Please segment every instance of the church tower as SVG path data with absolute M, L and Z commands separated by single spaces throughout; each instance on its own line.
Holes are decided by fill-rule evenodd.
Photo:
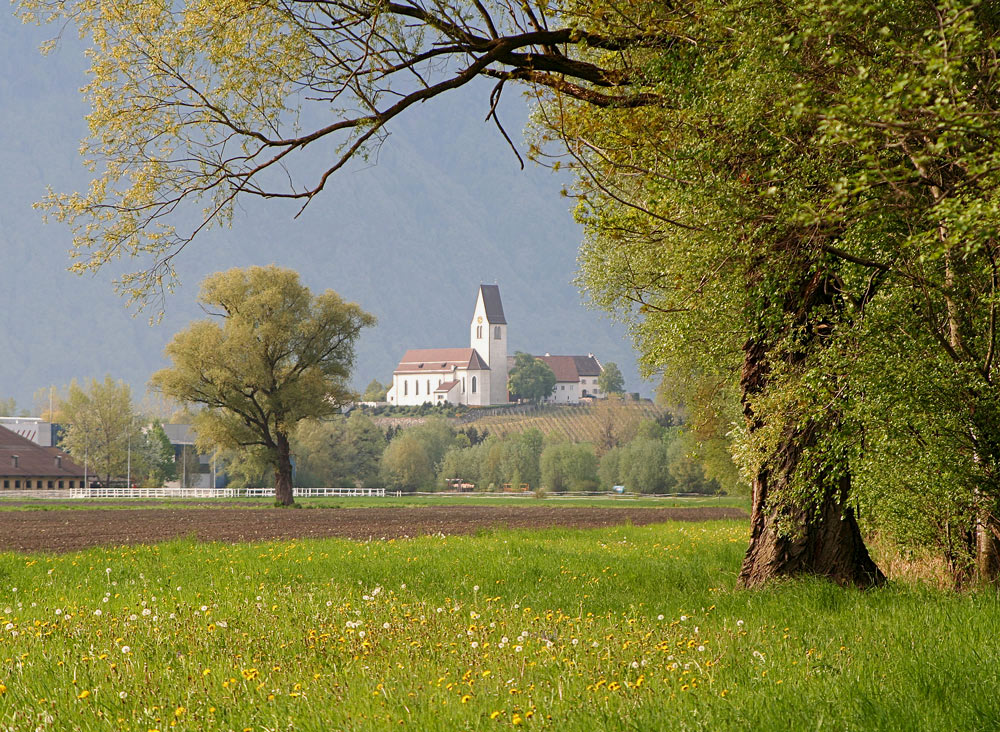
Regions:
M 507 325 L 497 285 L 480 285 L 471 326 L 470 344 L 480 355 L 490 368 L 489 387 L 489 404 L 508 404 L 507 381 L 508 377 L 507 356 Z

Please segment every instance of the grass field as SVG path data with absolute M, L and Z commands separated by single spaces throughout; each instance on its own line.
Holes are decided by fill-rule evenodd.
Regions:
M 0 554 L 0 730 L 353 730 L 386 729 L 444 730 L 537 729 L 568 730 L 984 730 L 1000 728 L 1000 603 L 995 593 L 950 594 L 908 585 L 863 594 L 818 581 L 792 581 L 757 593 L 732 589 L 746 539 L 745 522 L 715 522 L 590 531 L 492 532 L 470 537 L 437 537 L 363 544 L 334 540 L 232 546 L 181 541 L 157 546 L 95 550 L 62 556 Z

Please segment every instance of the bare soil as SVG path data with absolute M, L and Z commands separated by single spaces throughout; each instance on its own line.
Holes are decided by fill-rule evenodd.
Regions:
M 496 528 L 532 529 L 556 527 L 595 528 L 626 524 L 641 525 L 671 521 L 698 521 L 747 518 L 745 511 L 734 508 L 604 508 L 525 506 L 521 507 L 477 506 L 442 506 L 438 507 L 282 509 L 196 508 L 166 509 L 144 508 L 134 509 L 71 511 L 0 511 L 0 549 L 27 552 L 66 552 L 104 545 L 146 544 L 193 536 L 199 540 L 234 543 L 299 538 L 339 537 L 357 540 L 401 538 L 432 534 L 468 534 Z

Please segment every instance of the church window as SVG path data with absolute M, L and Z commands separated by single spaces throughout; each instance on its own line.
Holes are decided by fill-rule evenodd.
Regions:
M 499 325 L 495 326 L 494 335 L 494 339 L 496 340 L 500 340 L 501 338 L 501 329 Z
M 462 391 L 463 395 L 465 393 L 466 387 L 465 377 L 463 377 L 462 380 Z
M 404 392 L 404 396 L 408 395 L 408 383 L 405 379 L 403 382 Z
M 430 395 L 431 393 L 430 380 L 427 380 L 427 394 Z
M 419 381 L 417 380 L 415 380 L 415 395 L 419 395 Z
M 478 326 L 477 325 L 476 336 L 477 340 L 482 338 L 482 325 Z
M 472 393 L 476 393 L 477 389 L 477 377 L 473 376 L 471 380 L 471 391 Z

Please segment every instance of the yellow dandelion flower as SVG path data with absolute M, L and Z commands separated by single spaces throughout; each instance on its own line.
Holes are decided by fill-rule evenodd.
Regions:
M 175 717 L 181 717 L 186 711 L 185 707 L 181 706 L 179 706 L 175 709 L 174 713 Z
M 78 699 L 85 699 L 90 696 L 91 692 L 89 690 L 85 689 L 84 688 L 77 696 Z
M 512 718 L 512 725 L 517 726 L 523 724 L 523 718 L 518 714 L 514 714 Z
M 470 701 L 472 697 L 468 694 L 466 694 L 461 697 L 461 703 L 465 704 L 466 703 Z
M 497 719 L 499 717 L 503 714 L 503 711 L 498 710 L 494 710 L 490 715 L 490 719 L 493 720 Z

